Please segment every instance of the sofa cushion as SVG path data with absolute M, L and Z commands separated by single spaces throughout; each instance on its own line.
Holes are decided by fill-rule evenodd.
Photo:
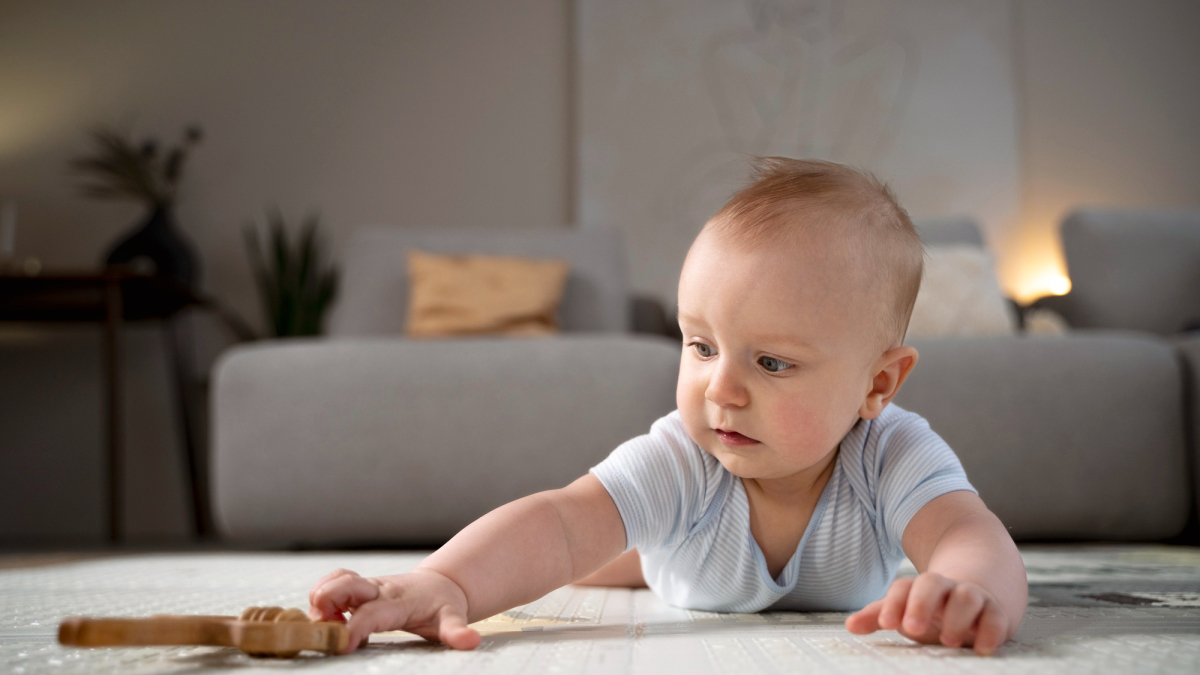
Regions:
M 237 348 L 226 353 L 216 367 L 213 394 L 213 484 L 215 517 L 224 535 L 234 540 L 336 544 L 358 542 L 440 543 L 492 508 L 538 491 L 561 487 L 581 476 L 623 442 L 647 431 L 654 420 L 672 410 L 680 350 L 674 342 L 654 337 L 565 335 L 552 338 L 482 338 L 434 340 L 366 339 L 280 341 Z
M 326 329 L 331 337 L 395 336 L 404 332 L 409 292 L 406 252 L 413 249 L 439 254 L 463 255 L 470 254 L 504 255 L 546 259 L 561 259 L 568 263 L 570 272 L 558 315 L 558 325 L 565 332 L 624 332 L 629 330 L 630 314 L 622 243 L 618 230 L 598 227 L 567 230 L 444 229 L 431 230 L 391 227 L 374 227 L 358 231 L 347 243 L 341 257 L 342 276 L 338 296 Z
M 410 249 L 406 260 L 410 274 L 410 291 L 406 331 L 407 335 L 428 337 L 473 334 L 544 335 L 558 332 L 557 312 L 569 270 L 565 262 L 554 260 L 538 260 L 509 256 L 439 256 Z
M 996 276 L 991 253 L 980 247 L 960 244 L 950 245 L 934 245 L 926 247 L 926 257 L 920 289 L 914 305 L 907 332 L 909 338 L 976 335 L 1010 335 L 1016 332 L 1017 324 L 1015 315 L 1001 290 Z
M 917 366 L 897 397 L 897 404 L 923 415 L 955 450 L 982 498 L 1019 539 L 1053 538 L 1124 540 L 1158 540 L 1181 532 L 1191 507 L 1184 432 L 1181 377 L 1174 353 L 1166 341 L 1130 334 L 1089 331 L 1066 337 L 947 338 L 911 341 L 921 354 Z
M 1078 210 L 1068 215 L 1061 227 L 1062 243 L 1072 287 L 1058 309 L 1073 327 L 1142 330 L 1166 335 L 1181 331 L 1189 323 L 1200 319 L 1200 212 Z

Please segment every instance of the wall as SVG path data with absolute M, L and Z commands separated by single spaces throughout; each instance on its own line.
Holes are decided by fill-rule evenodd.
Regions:
M 561 0 L 524 0 L 502 3 L 447 1 L 329 3 L 321 1 L 55 2 L 9 2 L 0 11 L 0 193 L 19 197 L 21 252 L 39 256 L 49 266 L 87 266 L 140 214 L 136 206 L 99 204 L 80 198 L 64 168 L 69 157 L 89 148 L 86 132 L 99 123 L 122 123 L 143 134 L 174 140 L 186 123 L 201 122 L 209 137 L 193 156 L 179 217 L 204 259 L 209 289 L 247 315 L 256 314 L 239 231 L 245 221 L 261 217 L 265 206 L 277 204 L 294 217 L 318 208 L 335 242 L 366 222 L 416 226 L 561 227 L 568 221 L 567 62 L 567 8 Z
M 1018 295 L 1037 294 L 1044 286 L 1041 275 L 1062 269 L 1056 225 L 1073 206 L 1200 208 L 1200 94 L 1196 68 L 1200 61 L 1200 3 L 1188 0 L 1017 0 L 1018 32 L 1015 46 L 1022 76 L 1022 210 L 1017 256 L 1001 261 L 1001 272 Z
M 814 157 L 863 167 L 890 184 L 913 218 L 968 216 L 978 222 L 1001 258 L 1013 248 L 1008 233 L 1017 221 L 1020 197 L 1011 4 L 994 0 L 743 0 L 578 0 L 578 116 L 577 223 L 619 223 L 630 245 L 631 283 L 639 291 L 672 299 L 686 253 L 701 227 L 746 179 L 750 156 Z
M 136 134 L 173 142 L 186 123 L 202 123 L 207 135 L 187 170 L 178 220 L 204 260 L 205 287 L 243 316 L 258 320 L 259 307 L 242 248 L 241 227 L 276 203 L 293 219 L 317 208 L 334 247 L 364 223 L 443 227 L 563 228 L 570 216 L 569 75 L 569 5 L 562 0 L 508 0 L 503 3 L 445 0 L 327 2 L 323 0 L 207 0 L 196 2 L 54 0 L 31 2 L 0 0 L 0 199 L 15 198 L 19 209 L 17 256 L 35 256 L 54 269 L 90 267 L 141 214 L 135 205 L 81 199 L 66 168 L 69 158 L 88 149 L 87 131 L 99 124 L 124 124 Z M 0 540 L 99 536 L 100 368 L 94 353 L 97 336 L 85 330 L 63 333 L 0 326 L 0 385 L 9 404 L 0 410 L 0 496 Z M 134 538 L 178 536 L 187 528 L 178 439 L 165 385 L 161 341 L 149 327 L 129 334 L 128 526 Z M 28 379 L 45 376 L 31 399 Z

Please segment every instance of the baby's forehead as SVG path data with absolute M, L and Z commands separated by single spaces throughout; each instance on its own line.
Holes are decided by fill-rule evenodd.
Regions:
M 835 316 L 851 330 L 876 332 L 892 313 L 893 295 L 887 262 L 873 259 L 872 251 L 878 248 L 850 233 L 855 227 L 839 227 L 842 223 L 817 220 L 810 227 L 802 226 L 753 237 L 739 236 L 724 228 L 703 232 L 696 242 L 716 254 L 707 258 L 719 268 L 735 257 L 762 274 L 764 287 L 778 292 L 779 312 L 804 311 L 809 318 L 818 321 Z M 707 283 L 724 283 L 725 276 L 717 269 L 705 274 Z M 803 305 L 792 309 L 788 303 L 792 299 Z
M 830 272 L 838 286 L 860 286 L 865 292 L 870 268 L 878 269 L 879 261 L 872 261 L 872 253 L 880 248 L 872 243 L 862 227 L 839 214 L 811 213 L 799 212 L 785 216 L 791 222 L 781 223 L 771 227 L 739 227 L 735 224 L 722 224 L 706 226 L 697 239 L 719 252 L 774 258 L 795 263 L 781 267 L 783 271 L 791 270 L 798 274 L 811 274 L 814 269 Z
M 769 295 L 786 304 L 789 300 L 804 301 L 804 309 L 808 311 L 842 309 L 872 299 L 878 292 L 878 280 L 872 278 L 860 252 L 842 242 L 834 241 L 822 236 L 804 236 L 754 242 L 738 241 L 716 235 L 703 237 L 696 242 L 705 253 L 701 256 L 703 269 L 695 269 L 690 282 L 702 286 L 736 284 L 741 292 Z M 732 265 L 736 265 L 738 274 L 733 273 Z M 779 311 L 786 311 L 787 307 L 781 306 Z

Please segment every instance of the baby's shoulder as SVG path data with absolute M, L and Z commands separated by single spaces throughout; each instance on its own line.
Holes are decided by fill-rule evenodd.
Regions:
M 890 403 L 877 417 L 871 420 L 860 420 L 846 437 L 841 445 L 842 460 L 861 467 L 862 474 L 871 482 L 890 473 L 889 467 L 916 465 L 936 465 L 948 460 L 958 462 L 948 444 L 929 426 L 928 420 L 916 413 Z
M 903 427 L 915 425 L 928 427 L 928 422 L 919 414 L 902 408 L 894 403 L 889 403 L 876 419 L 877 423 L 884 427 Z
M 937 438 L 926 419 L 917 413 L 903 409 L 893 403 L 888 405 L 874 420 L 863 420 L 852 430 L 851 436 L 858 432 L 860 441 L 863 447 L 875 447 L 882 450 L 898 445 L 908 444 L 923 437 Z
M 664 461 L 676 463 L 691 470 L 707 475 L 722 469 L 720 463 L 693 440 L 688 433 L 678 410 L 676 410 L 654 422 L 648 434 L 633 440 L 643 446 L 646 451 L 639 453 L 639 457 L 647 461 Z
M 654 422 L 647 433 L 625 442 L 591 470 L 609 491 L 626 521 L 627 536 L 636 541 L 654 541 L 658 544 L 686 534 L 713 506 L 721 503 L 728 494 L 731 483 L 720 464 L 691 439 L 678 413 L 674 412 Z M 641 534 L 629 534 L 631 527 Z

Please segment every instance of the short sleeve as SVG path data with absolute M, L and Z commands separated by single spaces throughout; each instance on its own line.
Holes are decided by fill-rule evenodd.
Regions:
M 974 492 L 958 459 L 947 443 L 930 428 L 926 420 L 916 414 L 907 412 L 892 420 L 880 434 L 877 449 L 880 471 L 877 486 L 877 512 L 881 514 L 885 533 L 893 550 L 901 550 L 903 534 L 910 520 L 921 508 L 934 499 L 946 493 L 964 490 Z
M 626 550 L 636 547 L 647 549 L 671 544 L 684 538 L 703 513 L 710 482 L 705 453 L 687 435 L 677 411 L 653 423 L 649 433 L 626 442 L 617 448 L 602 462 L 591 469 L 607 490 L 614 501 L 622 518 L 626 533 Z

